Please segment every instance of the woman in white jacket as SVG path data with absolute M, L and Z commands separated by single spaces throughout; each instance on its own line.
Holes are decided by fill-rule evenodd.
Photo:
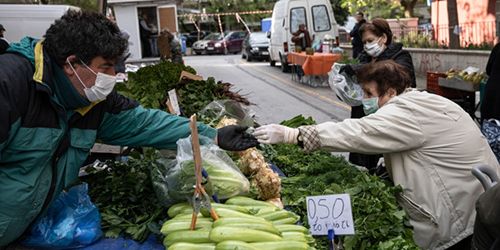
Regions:
M 492 165 L 500 175 L 500 167 L 487 142 L 470 116 L 460 107 L 446 98 L 409 88 L 411 80 L 405 69 L 391 60 L 367 64 L 358 71 L 358 79 L 363 88 L 365 95 L 363 102 L 365 113 L 369 115 L 360 119 L 347 119 L 341 122 L 328 122 L 312 126 L 306 126 L 295 129 L 275 124 L 267 125 L 257 128 L 254 134 L 261 143 L 272 144 L 282 143 L 299 144 L 307 151 L 322 148 L 333 151 L 384 154 L 386 167 L 395 185 L 401 185 L 404 191 L 397 199 L 407 213 L 414 230 L 414 240 L 422 249 L 469 249 L 475 216 L 474 204 L 477 198 L 483 191 L 481 184 L 470 172 L 473 167 L 483 164 Z

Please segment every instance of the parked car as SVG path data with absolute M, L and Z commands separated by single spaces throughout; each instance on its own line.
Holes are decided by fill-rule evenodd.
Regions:
M 335 20 L 334 15 L 330 1 L 326 0 L 280 0 L 275 3 L 273 10 L 271 26 L 271 31 L 267 34 L 270 38 L 270 45 L 269 49 L 270 55 L 270 65 L 274 67 L 276 62 L 280 62 L 282 66 L 282 70 L 285 72 L 289 70 L 287 57 L 292 41 L 292 34 L 297 31 L 300 24 L 305 24 L 312 39 L 322 39 L 327 35 L 336 38 L 338 43 L 338 25 Z
M 201 40 L 195 42 L 192 47 L 193 51 L 198 55 L 205 53 L 206 53 L 206 49 L 208 42 L 209 42 L 213 40 L 218 40 L 222 39 L 222 37 L 220 33 L 211 33 L 205 37 Z
M 210 41 L 207 43 L 206 52 L 208 54 L 225 54 L 232 53 L 236 54 L 242 51 L 242 47 L 243 41 L 246 36 L 246 32 L 242 31 L 233 31 L 228 33 L 224 37 L 219 39 Z
M 248 61 L 257 60 L 269 60 L 269 54 L 268 50 L 269 46 L 269 40 L 267 36 L 266 32 L 253 32 L 247 36 L 243 43 L 242 52 L 242 57 Z
M 209 34 L 209 32 L 205 31 L 200 31 L 200 39 L 198 39 L 198 33 L 197 31 L 193 31 L 193 32 L 182 34 L 187 37 L 186 43 L 187 47 L 192 47 L 193 45 L 196 41 L 201 40 Z

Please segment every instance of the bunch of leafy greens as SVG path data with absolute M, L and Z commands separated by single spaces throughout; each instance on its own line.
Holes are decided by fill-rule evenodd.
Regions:
M 117 85 L 117 90 L 122 94 L 138 101 L 142 105 L 147 108 L 157 108 L 166 109 L 165 103 L 167 99 L 169 90 L 176 89 L 178 96 L 179 105 L 183 115 L 188 117 L 198 112 L 211 102 L 215 100 L 230 99 L 237 101 L 246 105 L 250 105 L 250 102 L 244 97 L 230 90 L 233 85 L 229 83 L 216 82 L 213 78 L 198 81 L 187 79 L 179 80 L 183 70 L 193 74 L 197 74 L 193 68 L 180 64 L 164 61 L 158 64 L 141 68 L 135 73 L 129 73 L 128 80 L 125 84 Z
M 90 174 L 81 179 L 89 184 L 89 195 L 98 208 L 100 212 L 102 219 L 101 225 L 106 237 L 116 238 L 121 235 L 127 236 L 133 239 L 141 242 L 147 239 L 150 233 L 159 233 L 158 229 L 162 220 L 167 218 L 166 208 L 161 205 L 154 192 L 150 176 L 150 168 L 154 167 L 156 156 L 152 151 L 143 155 L 137 153 L 129 157 L 127 162 L 110 161 L 106 162 L 107 168 L 101 171 L 97 171 L 92 168 L 86 171 Z
M 196 75 L 196 71 L 192 68 L 184 65 L 166 61 L 162 61 L 161 63 L 155 65 L 144 67 L 134 73 L 132 72 L 128 73 L 128 82 L 116 86 L 117 90 L 124 95 L 136 100 L 142 105 L 147 108 L 160 108 L 162 102 L 166 95 L 167 91 L 173 89 L 178 83 L 182 70 Z
M 361 171 L 351 165 L 343 158 L 333 156 L 328 151 L 320 150 L 310 153 L 304 153 L 302 149 L 295 145 L 277 145 L 264 147 L 265 158 L 277 165 L 288 177 L 282 179 L 282 197 L 285 205 L 304 219 L 304 222 L 307 226 L 307 217 L 306 196 L 346 193 L 350 194 L 356 235 L 343 237 L 344 249 L 418 249 L 413 240 L 413 233 L 410 227 L 405 213 L 396 201 L 396 195 L 401 192 L 401 188 L 383 181 L 377 177 Z M 284 124 L 292 124 L 297 127 L 301 125 L 311 125 L 310 121 L 304 120 L 306 124 L 299 124 L 301 118 L 296 117 L 292 121 L 285 121 Z M 325 237 L 317 239 L 319 249 L 327 249 L 328 243 Z

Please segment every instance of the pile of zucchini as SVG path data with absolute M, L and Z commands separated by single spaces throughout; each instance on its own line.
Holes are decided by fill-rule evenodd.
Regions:
M 195 250 L 199 249 L 208 250 L 259 250 L 263 249 L 276 250 L 309 250 L 314 249 L 315 242 L 308 229 L 296 224 L 301 218 L 292 212 L 281 209 L 268 202 L 261 201 L 239 196 L 231 198 L 224 204 L 211 204 L 220 218 L 216 221 L 212 220 L 207 211 L 202 211 L 197 220 L 196 230 L 189 230 L 193 210 L 190 204 L 182 203 L 172 206 L 168 211 L 170 219 L 163 224 L 161 231 L 165 238 L 163 244 L 170 250 Z

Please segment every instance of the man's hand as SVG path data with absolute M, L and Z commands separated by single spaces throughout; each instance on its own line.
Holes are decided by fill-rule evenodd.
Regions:
M 284 126 L 276 124 L 270 124 L 257 128 L 253 134 L 257 139 L 260 143 L 267 144 L 277 144 L 281 143 L 292 144 L 297 144 L 298 140 L 299 130 L 294 128 L 291 128 Z
M 225 127 L 218 129 L 217 136 L 217 143 L 219 147 L 225 150 L 232 151 L 241 151 L 252 147 L 256 147 L 259 143 L 256 138 L 252 135 L 245 132 L 248 127 L 246 127 L 235 125 L 230 125 Z

